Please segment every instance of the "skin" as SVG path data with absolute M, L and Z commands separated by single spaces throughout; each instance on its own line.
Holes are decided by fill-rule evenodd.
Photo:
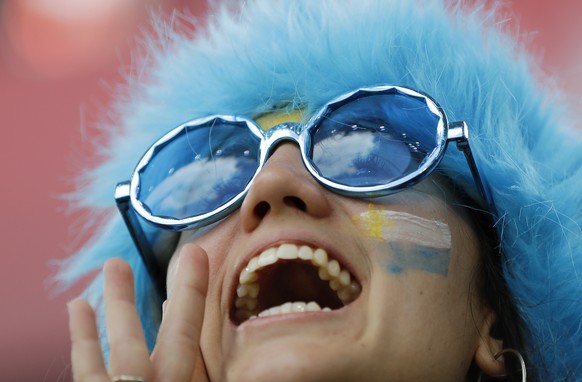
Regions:
M 411 189 L 373 201 L 377 208 L 403 212 L 448 224 L 452 234 L 450 263 L 446 275 L 424 270 L 410 269 L 396 274 L 385 267 L 390 252 L 355 225 L 353 217 L 367 210 L 369 202 L 341 197 L 322 188 L 303 167 L 298 149 L 293 144 L 283 144 L 273 155 L 256 180 L 239 211 L 193 243 L 181 243 L 172 260 L 168 275 L 169 298 L 154 353 L 148 356 L 134 303 L 131 271 L 124 262 L 115 258 L 104 265 L 107 326 L 110 332 L 111 362 L 107 371 L 102 360 L 93 312 L 86 302 L 80 300 L 69 303 L 73 372 L 76 381 L 109 381 L 112 375 L 140 375 L 148 381 L 353 381 L 357 380 L 434 381 L 464 381 L 472 361 L 488 375 L 503 375 L 503 363 L 492 356 L 502 349 L 502 343 L 489 335 L 496 314 L 481 305 L 472 285 L 477 259 L 476 238 L 463 217 L 439 196 L 442 192 L 429 180 Z M 248 259 L 266 248 L 287 242 L 322 247 L 341 257 L 342 263 L 347 264 L 362 286 L 362 293 L 353 303 L 336 311 L 266 317 L 248 321 L 237 327 L 229 319 L 231 292 L 236 286 L 240 269 Z M 257 204 L 267 213 L 258 213 Z

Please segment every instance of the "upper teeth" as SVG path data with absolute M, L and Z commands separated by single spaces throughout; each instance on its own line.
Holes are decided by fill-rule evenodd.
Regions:
M 326 307 L 320 307 L 316 302 L 290 302 L 259 312 L 257 297 L 260 291 L 258 280 L 260 270 L 281 260 L 290 260 L 299 259 L 305 261 L 309 261 L 318 268 L 318 273 L 320 278 L 329 282 L 330 287 L 337 293 L 339 299 L 346 305 L 355 299 L 361 291 L 360 285 L 355 281 L 347 270 L 343 269 L 337 260 L 329 259 L 326 251 L 320 248 L 314 250 L 307 246 L 299 246 L 292 244 L 284 244 L 276 248 L 270 248 L 249 260 L 247 265 L 240 274 L 235 303 L 236 310 L 235 317 L 240 321 L 259 316 L 297 312 L 324 310 L 330 310 Z

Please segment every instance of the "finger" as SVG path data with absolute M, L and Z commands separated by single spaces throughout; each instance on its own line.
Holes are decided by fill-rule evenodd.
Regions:
M 111 259 L 104 265 L 104 275 L 105 279 L 104 290 L 106 317 L 110 355 L 109 369 L 112 376 L 121 375 L 130 375 L 139 376 L 147 380 L 151 380 L 151 365 L 149 359 L 149 354 L 135 302 L 133 276 L 131 269 L 127 263 L 119 259 Z
M 82 300 L 76 300 L 69 303 L 67 306 L 69 314 L 69 327 L 71 342 L 71 355 L 72 369 L 74 381 L 83 382 L 109 382 L 110 380 L 105 367 L 98 335 L 94 311 L 86 301 Z
M 171 299 L 167 305 L 152 357 L 154 363 L 156 380 L 163 376 L 165 380 L 180 381 L 190 381 L 194 372 L 195 362 L 199 354 L 199 345 L 204 313 L 206 295 L 208 284 L 208 258 L 203 249 L 193 244 L 186 244 L 179 253 L 178 267 L 175 286 Z

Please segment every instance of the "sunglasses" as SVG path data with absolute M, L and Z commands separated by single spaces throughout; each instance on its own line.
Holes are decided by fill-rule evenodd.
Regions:
M 279 143 L 286 141 L 294 142 L 299 146 L 303 162 L 309 173 L 324 187 L 338 194 L 355 198 L 371 198 L 385 196 L 408 188 L 429 176 L 441 162 L 449 142 L 454 141 L 465 156 L 479 193 L 488 208 L 492 205 L 488 191 L 481 180 L 468 141 L 468 129 L 465 122 L 449 122 L 442 108 L 429 96 L 405 87 L 383 85 L 359 89 L 337 97 L 323 106 L 305 123 L 283 123 L 265 131 L 253 120 L 239 116 L 216 115 L 187 122 L 169 132 L 152 145 L 139 162 L 130 180 L 117 185 L 115 195 L 117 205 L 150 275 L 160 293 L 165 292 L 165 274 L 169 260 L 177 244 L 181 231 L 202 228 L 219 221 L 238 209 L 257 176 Z

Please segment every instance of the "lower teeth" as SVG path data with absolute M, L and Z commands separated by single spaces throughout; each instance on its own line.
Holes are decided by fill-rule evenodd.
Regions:
M 288 302 L 281 305 L 270 308 L 263 311 L 258 314 L 258 317 L 263 317 L 291 313 L 297 313 L 315 311 L 331 311 L 331 309 L 327 307 L 322 309 L 317 303 L 312 301 L 308 303 L 302 302 Z

